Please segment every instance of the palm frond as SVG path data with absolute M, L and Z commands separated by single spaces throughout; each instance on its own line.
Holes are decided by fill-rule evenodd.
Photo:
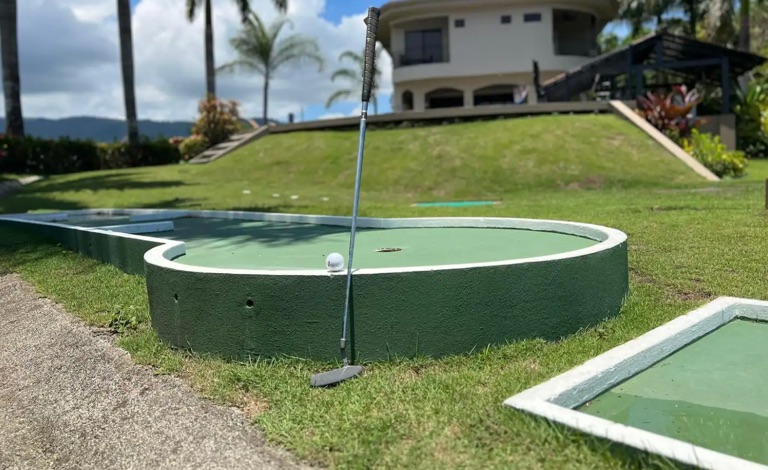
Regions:
M 351 89 L 344 89 L 342 90 L 338 90 L 331 95 L 327 100 L 326 105 L 326 109 L 332 107 L 333 103 L 339 100 L 345 100 L 351 97 L 356 91 Z
M 250 12 L 250 4 L 249 0 L 235 0 L 236 5 L 240 11 L 241 20 L 244 24 L 247 20 Z
M 278 11 L 278 12 L 282 14 L 286 13 L 288 5 L 288 1 L 286 0 L 273 0 L 273 4 Z
M 341 62 L 345 59 L 348 59 L 355 63 L 360 65 L 364 63 L 364 54 L 359 54 L 350 50 L 348 50 L 341 53 L 338 60 Z
M 237 52 L 238 60 L 231 62 L 221 71 L 232 71 L 239 69 L 256 72 L 265 77 L 272 77 L 278 69 L 290 62 L 301 62 L 308 61 L 317 63 L 322 70 L 324 59 L 320 53 L 319 47 L 313 39 L 296 34 L 287 37 L 283 39 L 277 39 L 285 25 L 293 24 L 288 18 L 280 17 L 268 25 L 253 11 L 249 11 L 246 21 L 238 33 L 230 39 L 231 46 Z
M 233 73 L 239 70 L 255 71 L 258 73 L 263 75 L 263 67 L 258 62 L 247 60 L 241 60 L 243 59 L 229 62 L 221 65 L 216 68 L 216 72 Z
M 201 5 L 204 0 L 186 0 L 186 16 L 189 22 L 194 20 L 198 9 Z
M 325 62 L 324 58 L 320 53 L 319 47 L 315 41 L 302 35 L 296 34 L 279 41 L 274 48 L 275 52 L 271 60 L 270 68 L 274 70 L 289 62 L 312 62 L 318 65 L 318 71 L 322 71 Z
M 358 70 L 348 69 L 339 69 L 334 72 L 331 77 L 331 81 L 334 82 L 339 78 L 343 78 L 348 80 L 354 83 L 362 82 L 362 69 Z

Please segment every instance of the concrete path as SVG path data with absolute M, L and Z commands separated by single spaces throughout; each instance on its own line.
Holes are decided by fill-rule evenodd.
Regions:
M 41 298 L 32 287 L 17 276 L 0 274 L 0 468 L 5 469 L 207 469 L 254 469 L 303 468 L 287 454 L 265 446 L 263 438 L 241 413 L 234 409 L 217 406 L 195 396 L 194 392 L 178 379 L 155 375 L 147 368 L 136 365 L 125 352 L 94 332 L 48 299 Z

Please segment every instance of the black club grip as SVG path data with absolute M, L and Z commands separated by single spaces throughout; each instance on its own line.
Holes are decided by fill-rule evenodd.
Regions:
M 368 10 L 368 16 L 364 21 L 367 26 L 365 51 L 363 77 L 362 101 L 368 102 L 371 94 L 374 76 L 374 66 L 376 51 L 376 39 L 380 13 L 380 9 L 371 6 Z

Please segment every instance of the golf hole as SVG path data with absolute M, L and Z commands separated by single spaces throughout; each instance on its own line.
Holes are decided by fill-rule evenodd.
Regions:
M 402 249 L 401 248 L 397 248 L 391 247 L 393 248 L 381 248 L 374 250 L 377 252 L 383 253 L 390 252 L 395 252 L 402 251 Z
M 253 308 L 254 304 L 253 300 L 252 299 L 248 299 L 246 302 L 246 307 L 249 308 Z

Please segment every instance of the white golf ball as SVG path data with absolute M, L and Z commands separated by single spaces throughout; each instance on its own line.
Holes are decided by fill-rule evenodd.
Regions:
M 342 255 L 338 253 L 332 253 L 327 256 L 326 261 L 326 266 L 329 271 L 339 271 L 343 269 L 344 265 L 344 259 Z

